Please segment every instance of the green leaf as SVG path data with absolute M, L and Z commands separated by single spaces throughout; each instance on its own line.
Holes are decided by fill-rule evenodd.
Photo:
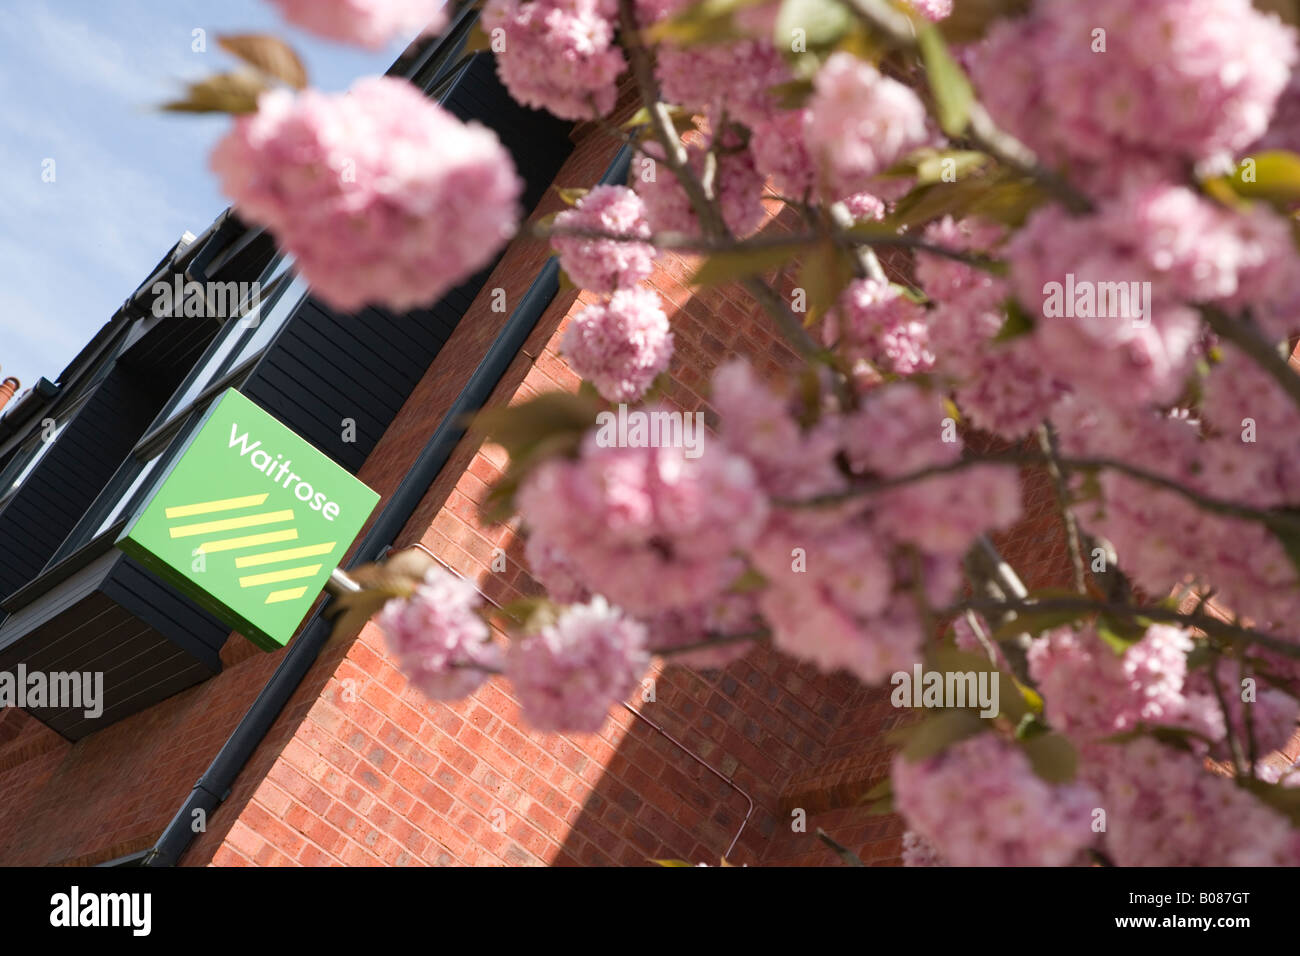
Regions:
M 1279 206 L 1288 206 L 1300 200 L 1300 155 L 1286 150 L 1271 150 L 1240 158 L 1231 175 L 1211 178 L 1202 183 L 1206 191 L 1218 198 L 1226 198 L 1225 190 L 1240 198 L 1263 200 Z
M 776 48 L 781 51 L 797 53 L 832 49 L 849 32 L 854 23 L 854 17 L 844 5 L 836 0 L 783 0 L 775 22 L 773 37 Z M 798 49 L 800 39 L 803 50 Z
M 693 868 L 693 864 L 683 860 L 677 859 L 658 859 L 650 858 L 649 862 L 653 863 L 662 867 L 672 867 L 670 868 L 684 867 Z
M 992 638 L 996 641 L 1012 640 L 1025 633 L 1035 636 L 1052 629 L 1070 624 L 1085 616 L 1086 612 L 1076 610 L 1070 611 L 1055 609 L 1035 610 L 1031 608 L 1018 612 L 1016 617 L 1005 622 L 994 631 Z
M 946 150 L 944 151 L 932 151 L 931 154 L 918 159 L 914 168 L 919 183 L 924 184 L 940 182 L 956 182 L 989 164 L 991 158 L 983 152 L 967 150 Z M 945 180 L 945 173 L 953 178 Z
M 505 473 L 491 489 L 482 506 L 484 520 L 495 522 L 509 516 L 518 487 L 535 467 L 550 458 L 575 455 L 583 436 L 596 423 L 597 404 L 585 395 L 556 391 L 541 394 L 526 402 L 486 409 L 473 418 L 471 428 L 489 442 L 501 445 L 511 457 Z
M 1074 778 L 1077 768 L 1077 754 L 1074 748 L 1064 736 L 1056 733 L 1034 734 L 1019 740 L 1018 744 L 1027 756 L 1036 775 L 1047 782 L 1055 784 L 1067 783 Z
M 984 654 L 961 650 L 954 647 L 942 646 L 931 651 L 926 658 L 926 669 L 943 674 L 972 672 L 978 674 L 985 673 L 996 676 L 998 684 L 998 701 L 1001 714 L 1013 722 L 1018 722 L 1026 716 L 1041 711 L 1041 698 L 1011 675 L 1003 671 Z M 977 709 L 979 704 L 968 700 L 967 705 Z
M 526 597 L 507 603 L 499 608 L 499 612 L 517 624 L 526 632 L 538 629 L 553 621 L 556 610 L 552 601 L 545 597 Z
M 814 323 L 833 307 L 846 286 L 852 281 L 854 274 L 852 263 L 846 251 L 829 240 L 820 244 L 804 257 L 799 274 L 799 285 L 805 290 L 807 298 L 807 313 L 805 325 Z
M 918 185 L 898 201 L 892 214 L 884 222 L 864 224 L 875 229 L 874 233 L 863 230 L 864 237 L 881 234 L 890 234 L 924 224 L 947 215 L 957 220 L 974 216 L 1017 227 L 1022 224 L 1032 210 L 1046 199 L 1042 190 L 1030 181 L 1015 175 L 1000 172 L 987 175 L 972 174 L 951 183 L 941 181 Z
M 960 136 L 969 123 L 971 107 L 974 101 L 974 92 L 964 72 L 951 55 L 941 33 L 932 25 L 924 25 L 919 30 L 917 40 L 931 89 L 936 101 L 940 126 L 949 137 Z
M 574 206 L 587 194 L 589 190 L 585 188 L 570 188 L 560 187 L 552 184 L 552 188 L 567 205 Z
M 269 77 L 279 80 L 296 89 L 304 89 L 308 84 L 307 71 L 295 51 L 286 43 L 273 36 L 261 34 L 239 34 L 235 35 L 221 35 L 216 38 L 219 46 Z
M 676 46 L 688 46 L 729 41 L 743 38 L 748 35 L 735 23 L 735 14 L 747 7 L 755 5 L 765 0 L 699 0 L 674 14 L 654 24 L 642 31 L 643 40 L 649 44 L 668 42 Z
M 594 425 L 597 410 L 590 401 L 581 396 L 562 391 L 544 392 L 527 401 L 512 405 L 484 409 L 473 419 L 473 427 L 489 441 L 502 446 L 511 456 L 522 455 L 555 435 L 581 435 Z
M 939 754 L 949 746 L 983 731 L 988 728 L 988 723 L 969 710 L 947 710 L 913 725 L 893 731 L 888 735 L 891 741 L 901 743 L 901 752 L 908 761 L 922 760 Z
M 925 305 L 930 301 L 928 297 L 922 290 L 903 284 L 890 282 L 890 286 L 899 292 L 903 297 L 916 304 Z
M 691 278 L 690 284 L 696 286 L 711 286 L 740 279 L 777 268 L 793 259 L 809 248 L 807 244 L 795 242 L 756 249 L 725 250 L 709 254 Z
M 1147 626 L 1132 620 L 1126 620 L 1103 614 L 1097 618 L 1096 629 L 1099 638 L 1118 656 L 1125 654 L 1129 648 L 1141 640 L 1146 632 Z
M 830 837 L 820 826 L 817 831 L 817 837 L 834 851 L 846 865 L 854 867 L 864 867 L 865 865 L 861 859 L 850 850 Z
M 769 87 L 768 93 L 775 98 L 778 106 L 783 109 L 798 109 L 804 106 L 813 93 L 813 84 L 811 79 L 795 79 Z
M 1005 303 L 1006 319 L 1002 327 L 994 338 L 993 342 L 1006 342 L 1034 332 L 1035 322 L 1032 316 L 1014 299 L 1010 299 Z
M 732 582 L 727 590 L 732 593 L 750 593 L 764 589 L 768 583 L 767 579 L 762 573 L 751 567 L 747 567 L 745 571 Z

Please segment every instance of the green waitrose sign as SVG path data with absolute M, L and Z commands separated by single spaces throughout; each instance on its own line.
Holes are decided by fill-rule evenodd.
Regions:
M 231 388 L 216 400 L 143 509 L 118 540 L 117 546 L 210 610 L 266 651 L 286 645 L 379 500 L 380 496 L 240 393 Z

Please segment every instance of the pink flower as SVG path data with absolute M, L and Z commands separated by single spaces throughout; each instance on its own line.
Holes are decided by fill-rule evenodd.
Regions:
M 877 503 L 876 526 L 898 541 L 915 544 L 928 553 L 960 556 L 966 552 L 977 535 L 990 529 L 1009 530 L 1021 516 L 1021 493 L 1019 476 L 1014 470 L 994 465 L 970 467 L 959 474 L 932 477 L 882 493 Z
M 908 4 L 918 13 L 931 21 L 939 21 L 951 15 L 953 8 L 953 0 L 907 0 Z
M 590 306 L 572 320 L 562 340 L 561 351 L 576 372 L 593 383 L 602 396 L 613 402 L 632 402 L 643 396 L 656 377 L 667 368 L 673 354 L 674 340 L 657 294 L 648 289 L 634 288 L 615 292 L 606 303 Z
M 843 489 L 847 483 L 835 460 L 840 448 L 840 422 L 830 416 L 808 428 L 802 427 L 791 404 L 760 381 L 749 364 L 742 359 L 734 359 L 718 367 L 713 376 L 711 402 L 719 414 L 721 437 L 724 444 L 751 463 L 765 492 L 776 497 L 802 498 Z
M 899 754 L 893 764 L 894 802 L 906 820 L 943 859 L 955 866 L 1061 866 L 1076 862 L 1081 851 L 1092 842 L 1091 809 L 1098 804 L 1096 793 L 1083 784 L 1052 785 L 1037 777 L 1022 750 L 995 733 L 983 732 L 955 744 L 936 756 L 914 762 Z
M 534 534 L 567 556 L 580 583 L 636 615 L 696 605 L 719 596 L 738 576 L 735 554 L 747 547 L 761 530 L 768 507 L 748 463 L 716 442 L 702 442 L 699 457 L 687 457 L 681 447 L 623 447 L 603 443 L 600 430 L 587 435 L 578 460 L 551 459 L 527 477 L 517 497 L 519 512 Z M 647 414 L 668 414 L 663 408 L 649 408 Z
M 959 305 L 970 313 L 999 309 L 1009 293 L 1005 281 L 986 270 L 949 258 L 918 250 L 916 257 L 916 276 L 922 288 L 930 299 L 941 305 Z M 930 224 L 925 230 L 924 237 L 928 242 L 957 251 L 990 254 L 1001 244 L 1005 230 L 1001 225 L 977 219 L 954 220 L 947 216 Z M 1001 328 L 1001 318 L 999 314 L 991 331 L 995 333 Z M 978 330 L 975 337 L 988 337 L 985 330 Z M 955 341 L 950 344 L 955 348 L 963 343 Z
M 1178 393 L 1194 359 L 1200 331 L 1200 318 L 1186 302 L 1233 294 L 1238 283 L 1239 246 L 1229 225 L 1217 211 L 1182 187 L 1160 185 L 1137 187 L 1102 205 L 1094 215 L 1070 219 L 1058 205 L 1037 211 L 1005 248 L 1012 267 L 1011 284 L 1019 301 L 1038 322 L 1027 342 L 1047 373 L 1099 403 L 1167 402 Z
M 683 47 L 666 44 L 659 45 L 657 56 L 657 72 L 664 100 L 694 111 L 702 111 L 724 104 L 732 117 L 744 123 L 758 122 L 775 108 L 776 101 L 769 89 L 791 79 L 791 74 L 781 54 L 769 39 L 744 41 L 707 43 Z
M 771 178 L 773 186 L 778 193 L 794 199 L 801 199 L 813 188 L 815 176 L 813 162 L 804 143 L 803 132 L 807 111 L 801 109 L 776 111 L 752 124 L 750 145 L 757 169 L 762 176 Z
M 1184 687 L 1187 674 L 1186 657 L 1194 645 L 1187 632 L 1163 625 L 1154 625 L 1121 655 L 1105 645 L 1092 629 L 1077 631 L 1070 627 L 1059 628 L 1034 641 L 1028 655 L 1031 674 L 1045 700 L 1045 716 L 1054 728 L 1082 740 L 1102 738 L 1148 726 L 1182 727 L 1203 732 L 1207 729 L 1204 718 L 1212 699 L 1201 696 L 1188 697 Z
M 717 159 L 715 192 L 724 222 L 733 233 L 743 237 L 757 229 L 766 215 L 761 199 L 763 181 L 756 169 L 750 151 L 746 149 L 720 154 Z M 680 232 L 697 236 L 700 231 L 697 216 L 685 191 L 663 158 L 658 143 L 645 146 L 645 151 L 654 163 L 652 179 L 638 173 L 639 165 L 634 166 L 633 188 L 645 203 L 647 219 L 655 232 Z M 707 143 L 691 143 L 686 146 L 689 166 L 698 178 L 702 175 L 709 147 Z
M 910 830 L 903 833 L 901 858 L 905 867 L 934 867 L 947 865 L 937 851 L 919 834 Z
M 1296 59 L 1295 31 L 1243 0 L 1107 0 L 1082 4 L 1068 0 L 1039 0 L 1024 19 L 998 21 L 971 57 L 970 71 L 981 96 L 997 123 L 1055 164 L 1070 162 L 1072 172 L 1104 192 L 1115 183 L 1117 169 L 1144 165 L 1169 166 L 1181 159 L 1200 161 L 1234 154 L 1262 136 Z
M 211 164 L 242 216 L 271 230 L 315 293 L 343 312 L 352 312 L 367 304 L 381 304 L 400 311 L 434 302 L 440 295 L 487 264 L 515 230 L 522 184 L 495 133 L 475 123 L 463 124 L 404 81 L 391 78 L 361 79 L 347 95 L 275 91 L 263 95 L 257 114 L 240 117 L 212 153 Z
M 514 643 L 507 658 L 507 672 L 529 724 L 540 731 L 595 732 L 601 728 L 611 707 L 630 693 L 651 664 L 645 646 L 646 628 L 597 597 L 588 604 L 572 606 L 564 611 L 556 622 Z
M 871 279 L 860 279 L 852 281 L 841 295 L 836 307 L 828 315 L 823 331 L 827 345 L 838 343 L 850 357 L 865 357 L 884 370 L 903 375 L 928 370 L 936 358 L 929 349 L 928 328 L 923 307 L 908 298 L 901 287 Z
M 419 34 L 435 33 L 443 29 L 447 20 L 443 0 L 273 0 L 287 21 L 307 31 L 334 41 L 354 43 L 377 50 L 396 38 L 413 38 Z
M 855 470 L 886 476 L 906 475 L 930 466 L 953 462 L 961 457 L 962 444 L 956 433 L 955 423 L 942 403 L 942 396 L 910 383 L 900 383 L 871 390 L 865 397 L 861 410 L 843 419 L 844 443 L 849 462 Z
M 914 600 L 889 557 L 890 542 L 865 523 L 834 515 L 777 513 L 750 552 L 750 559 L 769 585 L 759 593 L 759 606 L 771 628 L 773 646 L 790 655 L 810 662 L 825 673 L 845 669 L 867 683 L 879 683 L 898 670 L 910 667 L 916 661 L 923 635 Z M 929 585 L 946 590 L 953 586 L 952 569 L 931 565 Z
M 833 53 L 816 75 L 805 124 L 805 143 L 818 171 L 826 195 L 840 197 L 870 190 L 872 178 L 930 139 L 925 108 L 912 89 L 879 73 L 874 67 L 849 53 Z
M 530 573 L 534 580 L 542 586 L 553 601 L 562 604 L 580 603 L 589 600 L 591 593 L 577 581 L 572 563 L 563 553 L 540 538 L 533 536 L 528 538 L 525 548 L 525 559 Z
M 610 293 L 630 287 L 651 274 L 656 253 L 654 247 L 647 243 L 556 236 L 552 241 L 563 269 L 578 286 L 595 292 Z M 597 231 L 616 235 L 649 238 L 651 234 L 642 199 L 624 186 L 598 185 L 578 201 L 576 208 L 559 213 L 553 222 L 557 229 Z
M 376 620 L 385 634 L 389 648 L 398 659 L 402 670 L 417 688 L 432 699 L 451 700 L 462 698 L 474 692 L 486 679 L 488 670 L 500 670 L 502 658 L 499 647 L 491 642 L 489 628 L 475 612 L 481 601 L 473 585 L 436 566 L 428 571 L 424 580 L 409 598 L 389 600 Z
M 482 22 L 489 34 L 501 29 L 504 46 L 496 55 L 499 76 L 513 98 L 523 105 L 547 110 L 563 119 L 577 120 L 601 118 L 613 109 L 617 96 L 616 80 L 625 68 L 624 55 L 614 42 L 614 4 L 608 0 L 488 0 Z
M 1106 811 L 1105 851 L 1118 866 L 1294 866 L 1300 863 L 1300 838 L 1285 817 L 1227 778 L 1206 772 L 1199 757 L 1161 745 L 1150 738 L 1140 738 L 1121 747 L 1106 748 L 1093 772 L 1102 782 L 1103 800 L 1100 804 Z

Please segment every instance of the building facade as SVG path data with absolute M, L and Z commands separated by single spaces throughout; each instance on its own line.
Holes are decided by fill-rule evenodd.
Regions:
M 0 710 L 0 865 L 637 865 L 662 857 L 709 863 L 839 865 L 839 859 L 814 836 L 819 826 L 869 863 L 897 863 L 902 833 L 896 817 L 871 815 L 859 798 L 887 774 L 892 752 L 884 735 L 903 718 L 886 693 L 760 648 L 718 674 L 659 668 L 652 702 L 637 694 L 592 735 L 540 734 L 522 724 L 508 684 L 495 680 L 458 704 L 430 702 L 407 684 L 374 624 L 332 639 L 319 607 L 287 649 L 266 654 L 117 549 L 114 542 L 215 396 L 234 387 L 377 491 L 382 500 L 352 551 L 352 564 L 418 544 L 499 604 L 539 591 L 523 563 L 523 540 L 512 527 L 483 525 L 477 509 L 506 463 L 499 451 L 464 433 L 467 413 L 580 383 L 558 355 L 560 335 L 589 295 L 564 288 L 546 243 L 520 237 L 487 269 L 430 307 L 399 316 L 378 308 L 341 316 L 314 299 L 266 236 L 227 213 L 200 236 L 177 244 L 56 382 L 42 380 L 0 418 L 0 670 L 97 671 L 105 675 L 102 714 L 35 705 Z M 413 47 L 393 68 L 459 115 L 496 129 L 527 183 L 524 204 L 533 221 L 563 207 L 555 189 L 625 181 L 629 155 L 601 126 L 568 124 L 512 103 L 495 78 L 490 53 L 464 55 L 467 19 L 436 44 Z M 666 253 L 648 282 L 663 298 L 677 343 L 665 399 L 685 411 L 709 410 L 706 384 L 714 366 L 737 354 L 776 378 L 795 360 L 739 287 L 692 290 L 688 260 Z M 1025 520 L 996 542 L 1033 588 L 1069 579 L 1050 480 L 1025 473 Z M 259 284 L 258 316 L 155 314 L 155 285 L 181 281 Z M 629 94 L 613 120 L 632 114 Z

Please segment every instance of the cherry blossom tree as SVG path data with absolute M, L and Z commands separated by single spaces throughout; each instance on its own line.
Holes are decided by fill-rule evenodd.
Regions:
M 549 596 L 499 610 L 480 606 L 470 584 L 409 557 L 359 574 L 363 595 L 412 681 L 433 698 L 462 698 L 493 674 L 506 674 L 538 729 L 591 730 L 636 687 L 654 655 L 710 669 L 762 645 L 876 686 L 913 667 L 994 674 L 1004 692 L 995 717 L 952 706 L 901 731 L 891 783 L 872 796 L 908 821 L 903 856 L 910 864 L 1300 864 L 1300 787 L 1265 758 L 1288 741 L 1300 712 L 1300 455 L 1300 377 L 1286 361 L 1299 329 L 1300 78 L 1294 8 L 1243 0 L 484 0 L 479 41 L 518 103 L 601 125 L 636 152 L 630 187 L 563 183 L 572 208 L 523 231 L 528 241 L 549 242 L 570 280 L 602 298 L 573 321 L 562 349 L 585 388 L 482 415 L 481 429 L 512 456 L 494 506 L 523 520 L 530 568 Z M 519 178 L 493 133 L 457 120 L 398 79 L 364 79 L 346 97 L 267 86 L 300 86 L 292 55 L 265 37 L 254 48 L 235 43 L 260 77 L 198 84 L 180 107 L 241 113 L 211 161 L 240 214 L 270 230 L 317 293 L 342 309 L 426 303 L 483 266 L 519 228 Z M 803 365 L 779 386 L 739 359 L 723 362 L 710 383 L 719 422 L 695 451 L 603 441 L 597 416 L 620 402 L 660 413 L 654 385 L 673 355 L 668 318 L 645 280 L 663 249 L 698 255 L 697 284 L 739 283 Z M 1045 468 L 1056 484 L 1074 574 L 1059 589 L 1023 594 L 988 559 L 988 535 L 1020 518 L 1019 468 Z M 416 0 L 276 1 L 291 23 L 366 45 L 446 19 Z M 621 82 L 635 89 L 641 107 L 626 124 L 611 121 Z M 796 230 L 756 235 L 778 204 Z

